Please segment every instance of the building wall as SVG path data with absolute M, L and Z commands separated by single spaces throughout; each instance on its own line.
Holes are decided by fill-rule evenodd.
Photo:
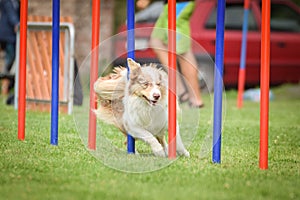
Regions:
M 92 0 L 87 1 L 81 0 L 65 0 L 60 2 L 60 16 L 71 16 L 73 19 L 75 27 L 75 32 L 76 36 L 75 43 L 75 57 L 78 62 L 79 66 L 88 55 L 89 55 L 91 47 L 91 32 L 92 20 L 91 22 L 92 14 Z M 110 37 L 113 33 L 113 23 L 114 17 L 113 13 L 114 5 L 114 0 L 101 0 L 101 9 L 100 42 Z M 52 16 L 52 1 L 28 0 L 28 15 L 35 15 Z M 104 57 L 110 57 L 111 48 L 103 51 Z M 111 47 L 111 45 L 108 46 Z

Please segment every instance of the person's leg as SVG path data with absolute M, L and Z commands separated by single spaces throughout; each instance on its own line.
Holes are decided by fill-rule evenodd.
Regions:
M 158 58 L 162 65 L 167 66 L 168 66 L 168 52 L 167 47 L 160 39 L 152 38 L 150 40 L 150 45 L 153 50 L 156 54 Z M 184 101 L 188 100 L 188 96 L 185 91 L 185 87 L 181 79 L 180 74 L 178 71 L 176 74 L 176 88 L 178 96 L 182 99 L 179 100 Z
M 5 43 L 5 59 L 4 74 L 9 74 L 14 62 L 15 56 L 15 44 L 13 43 Z M 2 95 L 7 95 L 9 92 L 10 80 L 8 79 L 3 79 L 2 82 L 1 87 L 1 91 Z
M 167 66 L 168 62 L 168 55 L 167 46 L 159 39 L 155 38 L 151 38 L 149 43 L 150 45 L 150 46 L 157 56 L 162 65 L 163 65 Z
M 8 43 L 6 44 L 5 53 L 5 67 L 4 71 L 5 73 L 9 73 L 13 65 L 15 58 L 15 44 L 13 43 Z
M 189 98 L 190 104 L 191 106 L 200 107 L 204 104 L 202 99 L 199 85 L 198 81 L 198 77 L 197 62 L 191 50 L 188 51 L 180 56 L 179 57 L 179 61 L 181 69 L 181 71 L 186 81 L 186 86 L 187 86 L 190 99 Z

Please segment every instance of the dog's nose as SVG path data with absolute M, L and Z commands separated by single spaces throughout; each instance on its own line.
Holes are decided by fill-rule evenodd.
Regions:
M 160 94 L 158 93 L 153 93 L 153 97 L 156 101 L 157 100 L 160 98 Z

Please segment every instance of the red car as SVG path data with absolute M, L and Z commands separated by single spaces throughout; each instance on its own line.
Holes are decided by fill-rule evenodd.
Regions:
M 290 0 L 271 0 L 271 54 L 270 85 L 276 85 L 286 83 L 299 83 L 300 79 L 300 50 L 296 49 L 300 47 L 300 8 Z M 214 62 L 208 57 L 214 59 L 215 51 L 215 35 L 217 4 L 217 0 L 197 0 L 195 10 L 191 20 L 192 39 L 196 41 L 193 50 L 198 62 L 199 72 L 199 79 L 201 87 L 209 90 L 213 89 Z M 244 9 L 243 0 L 226 0 L 225 23 L 224 65 L 224 84 L 228 87 L 236 87 L 237 85 L 241 46 L 243 17 Z M 257 0 L 251 0 L 250 5 L 248 21 L 248 26 L 246 66 L 246 86 L 252 86 L 258 85 L 260 80 L 260 57 L 261 23 L 261 1 Z M 151 17 L 146 21 L 136 21 L 135 41 L 136 43 L 136 60 L 142 63 L 149 62 L 158 62 L 156 56 L 152 50 L 148 45 L 149 38 L 154 24 L 158 16 Z M 126 26 L 124 23 L 119 30 L 120 34 L 115 44 L 115 55 L 116 57 L 115 64 L 125 64 L 126 55 L 126 31 Z M 146 12 L 147 10 L 141 11 Z

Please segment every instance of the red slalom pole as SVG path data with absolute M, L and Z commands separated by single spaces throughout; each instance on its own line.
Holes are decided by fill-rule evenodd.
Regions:
M 261 83 L 260 116 L 260 154 L 259 163 L 260 169 L 268 169 L 268 137 L 269 103 L 269 90 L 270 68 L 270 0 L 263 0 L 262 3 L 262 10 L 261 43 L 261 77 L 260 79 Z
M 100 0 L 93 0 L 92 7 L 92 41 L 91 48 L 92 54 L 91 58 L 90 83 L 90 101 L 89 120 L 89 124 L 88 143 L 88 147 L 91 151 L 96 149 L 96 117 L 94 113 L 93 114 L 93 110 L 97 109 L 97 99 L 96 95 L 94 91 L 94 84 L 98 77 L 98 58 L 99 48 L 98 50 L 100 27 Z
M 19 58 L 20 56 L 19 73 L 19 92 L 18 97 L 19 95 L 18 104 L 18 139 L 20 140 L 24 140 L 25 138 L 25 128 L 26 106 L 26 61 L 27 39 L 27 22 L 28 4 L 28 0 L 21 0 L 20 17 L 20 53 Z
M 168 151 L 169 159 L 173 159 L 176 158 L 176 0 L 168 0 L 168 59 L 169 73 L 168 80 L 169 84 L 168 99 L 168 135 L 169 133 L 168 140 L 169 146 Z

